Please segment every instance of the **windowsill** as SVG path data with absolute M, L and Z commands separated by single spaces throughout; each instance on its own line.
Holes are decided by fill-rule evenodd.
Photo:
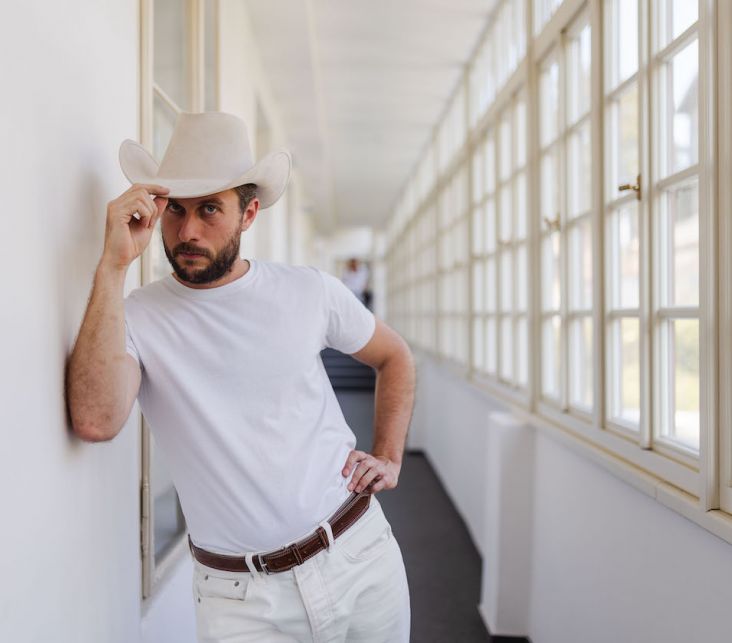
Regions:
M 538 414 L 529 412 L 511 395 L 501 391 L 495 386 L 472 380 L 466 376 L 467 370 L 422 349 L 416 348 L 414 350 L 483 396 L 487 396 L 507 406 L 509 410 L 532 427 L 565 446 L 581 457 L 590 460 L 624 482 L 732 545 L 732 515 L 718 509 L 706 511 L 701 508 L 697 497 L 610 451 L 594 443 L 588 438 L 584 438 L 576 432 Z

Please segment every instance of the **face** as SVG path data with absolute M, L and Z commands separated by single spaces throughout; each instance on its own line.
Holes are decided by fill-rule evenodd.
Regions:
M 245 213 L 241 213 L 239 197 L 234 189 L 202 197 L 170 199 L 161 217 L 161 233 L 165 253 L 175 273 L 180 280 L 193 284 L 207 284 L 215 282 L 226 276 L 239 258 L 241 232 L 247 229 L 254 219 L 259 205 L 256 198 L 251 201 Z

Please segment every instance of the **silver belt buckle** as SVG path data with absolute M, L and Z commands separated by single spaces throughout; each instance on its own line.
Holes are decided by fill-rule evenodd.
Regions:
M 257 557 L 259 561 L 260 565 L 262 569 L 267 575 L 271 575 L 273 572 L 270 571 L 265 561 L 264 560 L 263 555 L 259 554 Z

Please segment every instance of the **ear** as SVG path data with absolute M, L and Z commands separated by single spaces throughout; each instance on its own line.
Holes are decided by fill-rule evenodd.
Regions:
M 246 209 L 242 218 L 241 229 L 242 232 L 246 230 L 251 226 L 255 219 L 259 210 L 260 202 L 256 197 L 251 200 Z

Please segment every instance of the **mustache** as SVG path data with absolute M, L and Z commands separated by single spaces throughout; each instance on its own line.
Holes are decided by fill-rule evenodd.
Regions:
M 176 247 L 174 251 L 174 255 L 176 256 L 183 253 L 192 254 L 196 254 L 203 255 L 208 257 L 208 253 L 205 251 L 191 246 L 181 245 Z

